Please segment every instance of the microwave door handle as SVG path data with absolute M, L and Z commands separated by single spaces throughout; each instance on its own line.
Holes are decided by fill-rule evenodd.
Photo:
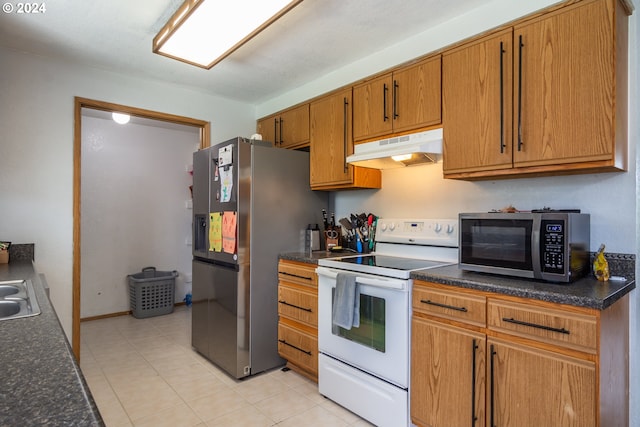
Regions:
M 532 269 L 533 275 L 535 279 L 542 279 L 542 268 L 540 255 L 541 245 L 541 235 L 542 237 L 541 228 L 541 215 L 535 215 L 534 213 L 532 220 L 531 245 L 531 251 Z

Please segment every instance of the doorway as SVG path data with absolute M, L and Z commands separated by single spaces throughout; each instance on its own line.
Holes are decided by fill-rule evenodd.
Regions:
M 81 253 L 81 202 L 82 125 L 83 109 L 96 110 L 106 112 L 116 112 L 125 113 L 137 118 L 142 118 L 195 127 L 199 130 L 199 147 L 204 148 L 210 146 L 210 123 L 205 121 L 148 110 L 116 104 L 76 97 L 74 104 L 74 147 L 73 232 L 72 303 L 72 348 L 77 360 L 80 360 L 80 331 L 81 309 L 81 268 L 82 262 Z

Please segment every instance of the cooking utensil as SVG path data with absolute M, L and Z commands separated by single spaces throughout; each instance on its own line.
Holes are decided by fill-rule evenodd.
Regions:
M 375 244 L 375 236 L 377 225 L 378 218 L 374 216 L 372 221 L 370 237 L 369 238 L 369 249 L 371 252 L 374 248 Z
M 348 234 L 352 229 L 352 228 L 351 224 L 347 218 L 341 218 L 339 221 L 340 224 L 347 230 Z

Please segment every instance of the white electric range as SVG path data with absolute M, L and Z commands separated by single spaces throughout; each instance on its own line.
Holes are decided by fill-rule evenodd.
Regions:
M 379 427 L 409 426 L 410 360 L 411 272 L 458 263 L 458 221 L 449 219 L 379 219 L 374 254 L 351 254 L 318 260 L 318 288 L 319 392 Z M 338 274 L 354 275 L 359 297 L 359 324 L 348 329 L 333 324 L 333 305 Z

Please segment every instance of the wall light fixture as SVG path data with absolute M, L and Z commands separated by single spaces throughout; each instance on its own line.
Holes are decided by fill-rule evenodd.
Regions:
M 130 120 L 130 115 L 125 113 L 113 112 L 112 113 L 112 118 L 116 123 L 121 124 L 127 124 Z

